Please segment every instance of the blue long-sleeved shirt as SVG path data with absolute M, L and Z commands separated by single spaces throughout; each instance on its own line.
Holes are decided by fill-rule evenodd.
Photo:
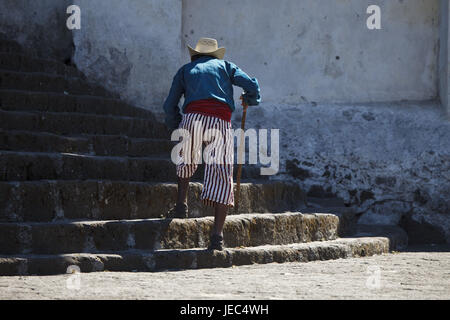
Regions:
M 181 120 L 180 110 L 178 104 L 183 93 L 185 98 L 184 103 L 181 109 L 184 112 L 185 107 L 192 101 L 213 98 L 228 104 L 231 110 L 235 111 L 235 106 L 233 98 L 233 85 L 243 88 L 246 94 L 246 98 L 249 105 L 255 105 L 260 102 L 260 98 L 259 94 L 260 90 L 258 82 L 256 78 L 250 78 L 247 74 L 234 64 L 228 61 L 218 59 L 208 56 L 203 56 L 193 61 L 184 65 L 178 71 L 174 77 L 169 94 L 163 106 L 166 116 L 166 125 L 170 128 L 176 128 Z

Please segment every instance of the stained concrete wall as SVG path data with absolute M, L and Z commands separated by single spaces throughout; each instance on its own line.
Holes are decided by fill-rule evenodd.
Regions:
M 227 49 L 226 58 L 235 62 L 260 81 L 263 101 L 259 107 L 250 108 L 247 117 L 247 128 L 280 128 L 281 172 L 272 179 L 292 179 L 313 195 L 336 194 L 361 213 L 360 223 L 401 224 L 408 230 L 411 242 L 450 242 L 450 176 L 445 173 L 450 171 L 450 125 L 438 103 L 375 103 L 381 101 L 436 99 L 438 94 L 439 17 L 440 1 L 413 0 L 409 1 L 377 1 L 382 13 L 382 30 L 370 30 L 366 29 L 366 8 L 374 2 L 357 0 L 339 1 L 316 0 L 296 1 L 283 0 L 275 2 L 267 0 L 251 1 L 185 0 L 183 4 L 183 44 L 194 44 L 199 36 L 208 35 L 217 38 Z M 239 108 L 233 119 L 234 128 L 240 126 Z
M 123 98 L 139 106 L 160 112 L 160 107 L 169 89 L 172 77 L 178 67 L 189 60 L 185 44 L 194 45 L 200 36 L 215 36 L 227 49 L 226 58 L 235 62 L 261 81 L 263 101 L 291 104 L 310 102 L 359 102 L 405 100 L 423 100 L 436 98 L 439 90 L 438 77 L 439 33 L 439 0 L 377 1 L 381 9 L 382 30 L 368 30 L 366 26 L 367 8 L 372 2 L 368 0 L 306 0 L 302 1 L 240 0 L 152 0 L 148 1 L 92 0 L 60 1 L 0 0 L 0 31 L 37 51 L 66 60 L 72 52 L 72 37 L 74 44 L 74 62 L 93 80 L 101 81 L 108 88 L 121 93 Z M 82 14 L 82 29 L 71 32 L 66 29 L 66 7 L 72 3 L 80 5 Z
M 185 43 L 194 44 L 200 36 L 210 36 L 219 39 L 221 44 L 227 48 L 226 59 L 232 60 L 261 81 L 263 101 L 293 104 L 304 102 L 344 102 L 408 100 L 421 100 L 435 98 L 437 94 L 437 73 L 439 6 L 439 0 L 413 0 L 403 1 L 381 0 L 375 2 L 381 9 L 381 30 L 369 30 L 366 26 L 366 19 L 370 16 L 365 12 L 368 6 L 375 3 L 370 0 L 306 0 L 302 1 L 282 0 L 228 0 L 183 0 L 183 39 Z
M 71 1 L 69 0 L 41 0 L 37 1 L 23 0 L 0 0 L 0 34 L 8 39 L 16 40 L 30 51 L 35 54 L 45 57 L 53 57 L 62 61 L 70 61 L 73 53 L 72 38 L 72 34 L 66 27 L 66 9 Z
M 273 179 L 292 179 L 313 196 L 319 197 L 328 194 L 336 194 L 361 213 L 360 223 L 404 225 L 412 242 L 450 242 L 450 122 L 444 118 L 444 111 L 437 102 L 421 103 L 407 103 L 339 104 L 303 104 L 295 106 L 267 103 L 257 107 L 250 107 L 247 113 L 246 128 L 280 128 L 280 172 Z M 236 113 L 233 123 L 234 128 L 240 126 L 240 113 Z
M 74 31 L 75 54 L 74 59 L 75 63 L 90 79 L 99 81 L 109 89 L 121 94 L 122 98 L 138 106 L 155 110 L 159 109 L 170 87 L 173 75 L 179 66 L 181 59 L 181 10 L 182 6 L 180 0 L 153 0 L 149 1 L 135 0 L 77 0 L 73 2 L 81 7 L 82 15 L 82 25 L 81 30 Z
M 450 56 L 448 50 L 448 45 L 450 36 L 449 27 L 449 0 L 440 0 L 440 20 L 439 39 L 440 43 L 439 56 L 439 96 L 441 104 L 447 112 L 448 119 L 450 119 L 450 113 L 449 96 L 450 92 L 449 87 L 449 70 Z

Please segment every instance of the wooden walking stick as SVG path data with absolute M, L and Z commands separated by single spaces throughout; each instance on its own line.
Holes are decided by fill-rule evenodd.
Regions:
M 238 169 L 236 179 L 236 184 L 235 207 L 235 211 L 237 214 L 239 209 L 240 191 L 240 181 L 242 170 L 242 163 L 241 159 L 243 155 L 243 151 L 245 146 L 245 137 L 244 132 L 245 128 L 246 114 L 248 106 L 248 105 L 244 100 L 242 95 L 240 98 L 242 100 L 243 112 L 241 123 L 241 130 L 242 130 L 240 139 L 240 143 L 239 145 L 237 158 L 238 160 Z

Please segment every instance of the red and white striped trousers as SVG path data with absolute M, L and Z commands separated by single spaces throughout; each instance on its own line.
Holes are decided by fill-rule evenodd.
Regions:
M 184 178 L 190 178 L 197 170 L 200 158 L 201 163 L 205 162 L 204 185 L 202 190 L 201 197 L 205 205 L 214 206 L 216 202 L 234 207 L 233 178 L 233 160 L 234 156 L 233 139 L 234 138 L 232 130 L 231 123 L 215 117 L 194 113 L 186 113 L 183 117 L 179 127 L 188 131 L 190 135 L 190 154 L 182 150 L 180 155 L 184 159 L 176 167 L 177 176 Z M 214 157 L 215 161 L 202 159 L 202 145 L 211 150 L 210 154 Z M 217 139 L 219 134 L 222 139 Z M 215 137 L 211 132 L 216 133 Z

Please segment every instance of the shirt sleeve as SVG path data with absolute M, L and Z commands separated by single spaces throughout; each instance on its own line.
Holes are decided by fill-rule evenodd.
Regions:
M 250 78 L 244 71 L 234 64 L 228 61 L 230 70 L 230 77 L 233 85 L 241 87 L 245 92 L 244 98 L 249 98 L 250 105 L 254 105 L 259 104 L 260 100 L 260 89 L 259 84 L 256 78 Z
M 181 115 L 180 110 L 178 104 L 181 97 L 185 91 L 184 87 L 183 74 L 183 68 L 180 68 L 174 77 L 172 83 L 170 91 L 168 96 L 165 101 L 163 106 L 166 117 L 165 118 L 165 122 L 168 127 L 173 129 L 178 127 L 178 125 L 181 120 Z

